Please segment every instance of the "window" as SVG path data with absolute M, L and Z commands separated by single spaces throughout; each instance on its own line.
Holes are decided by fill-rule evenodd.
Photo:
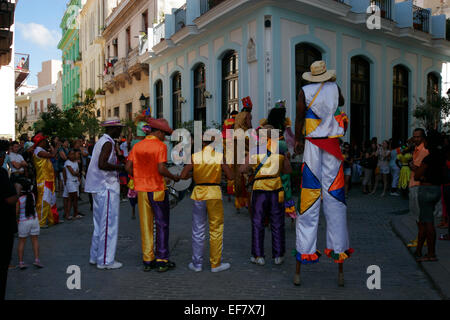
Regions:
M 118 56 L 118 40 L 117 38 L 113 40 L 113 49 L 114 57 L 117 58 Z
M 222 59 L 222 122 L 226 119 L 228 114 L 235 110 L 238 111 L 239 109 L 239 61 L 237 52 L 233 51 L 229 51 Z
M 399 65 L 393 68 L 393 106 L 392 129 L 392 137 L 394 141 L 402 141 L 402 144 L 406 142 L 408 135 L 408 118 L 409 96 L 409 71 L 403 66 Z
M 120 117 L 120 107 L 115 107 L 114 110 L 114 117 Z
M 101 111 L 99 108 L 97 111 L 97 117 L 101 117 Z
M 142 32 L 143 30 L 146 34 L 148 31 L 148 11 L 145 11 L 142 15 L 142 25 L 143 29 Z
M 132 114 L 132 103 L 128 103 L 127 105 L 126 103 L 126 112 L 127 120 L 131 120 L 133 119 Z
M 52 103 L 50 98 L 48 98 L 47 101 L 47 111 L 48 109 L 48 108 L 50 105 Z
M 129 26 L 126 30 L 127 51 L 127 55 L 131 50 L 131 30 Z
M 296 77 L 296 100 L 300 91 L 300 89 L 305 85 L 309 83 L 303 79 L 302 76 L 304 72 L 309 72 L 311 64 L 316 61 L 322 60 L 322 54 L 319 50 L 312 46 L 306 43 L 301 43 L 296 45 L 295 50 Z
M 361 146 L 370 139 L 370 65 L 368 61 L 362 57 L 358 56 L 351 59 L 351 118 L 350 125 L 351 137 L 351 142 Z
M 111 115 L 111 110 L 109 108 L 108 112 L 108 116 L 110 119 Z
M 44 111 L 44 102 L 42 99 L 40 102 L 40 113 L 43 113 Z
M 181 123 L 181 105 L 180 98 L 182 97 L 181 82 L 181 73 L 178 72 L 173 76 L 172 81 L 172 124 L 174 128 L 174 129 L 180 127 Z
M 37 101 L 35 101 L 34 104 L 34 114 L 37 115 L 38 111 L 37 110 L 38 106 L 37 108 Z
M 205 80 L 205 68 L 204 64 L 201 64 L 195 68 L 194 73 L 194 121 L 202 121 L 203 128 L 206 128 L 206 100 L 204 96 L 205 88 L 206 87 Z
M 164 117 L 163 108 L 163 84 L 161 80 L 158 80 L 155 85 L 156 106 L 156 114 L 157 118 L 162 118 Z
M 439 97 L 439 80 L 438 76 L 434 73 L 429 73 L 427 77 L 427 102 L 432 103 L 436 102 Z

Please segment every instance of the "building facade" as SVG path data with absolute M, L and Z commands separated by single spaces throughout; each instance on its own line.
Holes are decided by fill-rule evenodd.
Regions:
M 398 3 L 392 0 L 376 1 L 380 9 L 380 29 L 368 29 L 367 22 L 373 11 L 370 0 L 298 0 L 267 1 L 235 0 L 210 1 L 202 0 L 191 0 L 165 15 L 164 23 L 152 25 L 153 46 L 146 61 L 150 66 L 150 93 L 154 116 L 167 118 L 174 127 L 187 120 L 202 120 L 205 124 L 220 123 L 232 109 L 241 109 L 240 99 L 249 95 L 253 102 L 253 122 L 256 127 L 260 118 L 265 118 L 277 100 L 285 98 L 289 116 L 294 120 L 296 101 L 301 86 L 305 84 L 301 77 L 314 60 L 325 60 L 329 69 L 336 69 L 338 83 L 346 100 L 344 110 L 348 115 L 351 123 L 346 139 L 361 144 L 376 135 L 380 140 L 392 138 L 404 141 L 411 133 L 415 120 L 412 115 L 417 99 L 441 88 L 441 75 L 443 64 L 450 59 L 450 44 L 445 39 L 445 15 L 431 16 L 431 11 L 418 8 L 410 1 Z
M 14 20 L 16 5 L 16 0 L 6 0 L 0 2 L 0 85 L 0 96 L 2 100 L 0 111 L 0 137 L 7 138 L 14 138 L 15 133 L 14 122 L 14 114 L 15 106 L 14 99 L 15 89 L 14 82 L 15 84 L 14 49 L 14 35 L 15 31 L 14 24 Z
M 171 11 L 172 5 L 176 5 L 183 1 L 139 0 L 122 0 L 115 5 L 106 9 L 107 16 L 103 33 L 105 44 L 105 49 L 106 66 L 103 79 L 106 92 L 106 117 L 117 116 L 124 120 L 132 120 L 135 114 L 142 111 L 140 98 L 146 98 L 145 107 L 150 106 L 149 93 L 149 65 L 143 61 L 148 57 L 149 36 L 147 33 L 150 27 L 164 17 L 164 8 Z
M 48 111 L 48 106 L 51 104 L 57 104 L 61 109 L 62 95 L 62 65 L 61 61 L 56 60 L 42 61 L 42 71 L 37 74 L 39 87 L 23 85 L 17 91 L 15 99 L 16 113 L 16 121 L 20 121 L 26 118 L 26 124 L 23 131 L 33 127 L 34 123 L 39 119 L 41 114 Z
M 80 67 L 81 73 L 80 77 L 81 95 L 84 96 L 86 91 L 90 89 L 95 93 L 96 103 L 96 112 L 97 116 L 100 120 L 104 120 L 106 112 L 105 97 L 105 93 L 103 89 L 103 75 L 105 62 L 104 51 L 104 39 L 101 34 L 104 28 L 105 16 L 105 1 L 101 0 L 87 0 L 80 13 L 80 46 L 82 58 Z
M 82 60 L 79 43 L 79 13 L 86 0 L 70 0 L 67 5 L 67 8 L 63 17 L 60 27 L 62 30 L 62 37 L 58 45 L 58 49 L 62 50 L 63 70 L 62 76 L 63 88 L 63 109 L 70 108 L 76 99 L 76 94 L 81 96 L 80 87 L 80 65 Z

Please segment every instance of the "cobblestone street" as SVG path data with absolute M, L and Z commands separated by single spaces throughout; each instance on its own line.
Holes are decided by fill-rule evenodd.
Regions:
M 119 242 L 116 259 L 124 263 L 123 269 L 108 271 L 99 270 L 88 263 L 90 242 L 93 226 L 91 214 L 87 205 L 81 206 L 81 211 L 87 213 L 84 219 L 60 225 L 40 232 L 41 260 L 46 268 L 38 270 L 31 267 L 25 270 L 14 269 L 9 272 L 6 299 L 18 299 L 233 299 L 281 299 L 285 300 L 318 299 L 441 299 L 403 244 L 393 232 L 390 223 L 394 216 L 407 213 L 408 202 L 398 197 L 363 196 L 360 190 L 354 189 L 350 192 L 348 216 L 351 246 L 355 249 L 354 255 L 344 264 L 345 278 L 345 288 L 337 287 L 337 266 L 327 257 L 323 255 L 319 263 L 302 267 L 302 286 L 296 287 L 292 283 L 295 267 L 295 260 L 291 253 L 295 246 L 295 229 L 287 219 L 286 224 L 287 253 L 285 264 L 276 267 L 271 258 L 271 237 L 267 228 L 265 241 L 266 265 L 262 267 L 249 263 L 251 240 L 250 220 L 247 210 L 237 215 L 231 202 L 225 201 L 225 228 L 223 261 L 232 263 L 231 270 L 220 273 L 210 273 L 209 264 L 204 265 L 203 272 L 194 273 L 187 268 L 191 255 L 191 216 L 192 200 L 186 199 L 172 211 L 170 226 L 171 260 L 177 263 L 176 269 L 160 274 L 155 271 L 146 273 L 142 271 L 139 219 L 132 220 L 129 202 L 121 202 Z M 66 286 L 68 275 L 65 271 L 69 265 L 78 265 L 81 269 L 81 290 L 68 290 Z M 378 265 L 381 269 L 381 290 L 369 290 L 365 284 L 369 276 L 366 272 L 369 265 Z M 318 249 L 322 251 L 325 247 L 325 221 L 322 214 L 319 228 Z M 31 243 L 27 242 L 25 250 L 25 262 L 32 263 Z M 209 262 L 209 249 L 205 246 L 205 261 Z M 16 246 L 13 255 L 13 263 L 17 264 Z

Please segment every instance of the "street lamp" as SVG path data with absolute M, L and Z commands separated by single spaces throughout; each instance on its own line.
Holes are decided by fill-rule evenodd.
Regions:
M 139 97 L 140 104 L 142 109 L 144 109 L 146 105 L 146 98 L 143 94 L 142 92 L 140 99 Z

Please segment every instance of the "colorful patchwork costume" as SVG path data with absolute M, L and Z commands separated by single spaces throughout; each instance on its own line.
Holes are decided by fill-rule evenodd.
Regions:
M 348 121 L 345 114 L 341 112 L 338 106 L 339 96 L 338 85 L 334 82 L 314 83 L 303 87 L 307 109 L 305 123 L 305 138 L 304 161 L 302 171 L 302 181 L 300 213 L 296 221 L 296 238 L 297 260 L 304 264 L 317 262 L 320 255 L 316 247 L 318 225 L 321 200 L 322 199 L 327 228 L 327 248 L 324 253 L 339 263 L 348 258 L 353 251 L 349 246 L 346 216 L 347 208 L 345 198 L 343 164 L 343 158 L 339 146 L 338 138 L 344 136 Z

